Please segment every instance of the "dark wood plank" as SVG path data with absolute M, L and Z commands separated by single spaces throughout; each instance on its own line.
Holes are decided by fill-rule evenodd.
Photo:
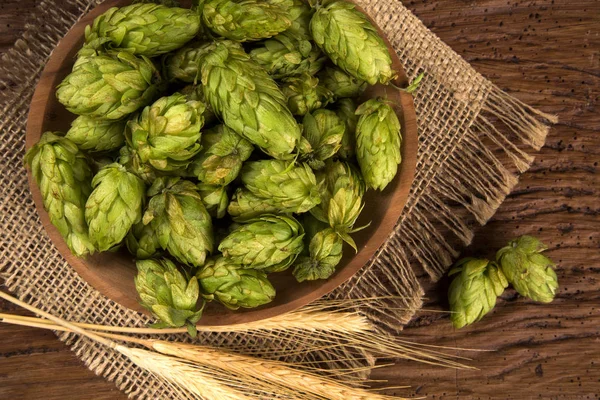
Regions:
M 472 327 L 457 331 L 452 329 L 446 316 L 423 311 L 404 335 L 419 342 L 440 345 L 487 349 L 491 352 L 459 353 L 474 358 L 471 362 L 479 371 L 445 370 L 402 361 L 395 366 L 376 371 L 373 378 L 387 378 L 392 385 L 411 384 L 412 390 L 397 390 L 398 394 L 433 398 L 490 399 L 594 399 L 600 392 L 600 304 L 600 216 L 598 164 L 600 160 L 600 114 L 598 110 L 600 91 L 600 3 L 594 0 L 552 1 L 479 0 L 475 1 L 434 0 L 404 1 L 432 30 L 483 74 L 515 96 L 544 111 L 558 114 L 562 120 L 552 131 L 534 165 L 488 225 L 478 231 L 474 243 L 465 253 L 489 256 L 510 238 L 524 233 L 534 234 L 550 245 L 549 256 L 559 263 L 560 294 L 554 304 L 540 305 L 520 298 L 512 291 L 506 292 L 491 315 Z M 89 372 L 73 354 L 50 333 L 0 325 L 0 398 L 23 398 L 116 399 L 125 397 L 115 392 L 114 386 Z M 0 7 L 0 20 L 14 19 L 10 26 L 21 26 L 33 1 L 3 1 Z M 429 309 L 446 310 L 445 291 L 449 282 L 444 280 L 428 288 Z M 0 28 L 0 43 L 15 39 L 4 31 Z M 11 10 L 8 18 L 1 6 Z M 8 306 L 0 302 L 0 309 L 6 310 Z

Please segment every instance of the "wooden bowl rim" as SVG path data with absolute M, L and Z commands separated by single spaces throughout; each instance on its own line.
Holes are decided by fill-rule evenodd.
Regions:
M 395 181 L 396 185 L 390 185 L 386 190 L 391 197 L 389 202 L 391 206 L 386 209 L 376 231 L 366 242 L 348 264 L 340 268 L 333 277 L 326 281 L 303 283 L 312 286 L 313 290 L 286 303 L 234 312 L 224 310 L 223 313 L 204 316 L 198 324 L 206 326 L 220 326 L 251 322 L 273 317 L 295 310 L 326 295 L 351 278 L 372 258 L 392 233 L 406 203 L 415 174 L 417 159 L 418 140 L 416 115 L 412 96 L 399 91 L 401 107 L 401 119 L 403 123 L 402 163 Z M 57 75 L 64 67 L 66 57 L 83 38 L 84 29 L 94 18 L 113 6 L 127 2 L 129 0 L 109 0 L 96 7 L 81 18 L 60 41 L 50 56 L 38 83 L 31 102 L 26 131 L 26 148 L 29 149 L 41 136 L 44 123 L 47 122 L 49 104 L 59 79 Z M 28 180 L 37 210 L 48 235 L 61 254 L 82 278 L 106 297 L 123 306 L 149 315 L 149 313 L 120 292 L 116 292 L 110 280 L 101 279 L 87 266 L 85 261 L 72 255 L 56 228 L 52 225 L 43 205 L 40 191 L 34 181 L 28 167 Z M 409 82 L 396 54 L 386 37 L 376 23 L 371 19 L 390 48 L 398 78 L 394 83 L 404 86 Z M 368 203 L 365 211 L 369 211 Z

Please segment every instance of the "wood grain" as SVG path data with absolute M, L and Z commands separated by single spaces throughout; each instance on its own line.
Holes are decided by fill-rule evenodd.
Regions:
M 521 182 L 488 225 L 477 232 L 474 243 L 465 253 L 489 256 L 508 239 L 521 234 L 534 234 L 550 245 L 549 256 L 557 261 L 561 290 L 556 302 L 548 305 L 536 304 L 518 297 L 511 291 L 506 292 L 491 315 L 472 327 L 457 331 L 451 329 L 447 316 L 423 312 L 403 334 L 407 337 L 423 343 L 494 350 L 486 353 L 461 353 L 473 358 L 472 364 L 481 370 L 470 372 L 438 369 L 409 362 L 398 362 L 396 366 L 375 371 L 374 378 L 388 378 L 392 385 L 412 385 L 410 390 L 397 390 L 397 394 L 438 399 L 595 399 L 600 391 L 600 216 L 598 164 L 600 160 L 600 115 L 598 108 L 600 96 L 600 3 L 594 0 L 551 1 L 473 0 L 414 0 L 406 3 L 429 27 L 479 71 L 513 95 L 544 111 L 558 114 L 561 120 L 551 133 L 531 170 L 521 178 Z M 114 386 L 89 372 L 67 348 L 48 333 L 32 330 L 23 330 L 0 325 L 0 398 L 39 399 L 126 399 L 113 391 Z M 449 282 L 443 281 L 429 287 L 427 308 L 446 309 L 445 291 Z M 15 2 L 14 15 L 24 18 L 29 4 Z M 2 31 L 1 43 L 10 42 L 17 37 Z M 9 306 L 0 302 L 0 308 L 6 310 Z

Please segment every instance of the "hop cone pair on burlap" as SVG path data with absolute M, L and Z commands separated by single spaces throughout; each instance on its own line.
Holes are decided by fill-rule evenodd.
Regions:
M 307 254 L 299 257 L 295 264 L 293 273 L 298 282 L 308 281 L 322 279 L 327 279 L 334 274 L 336 266 L 340 263 L 343 253 L 343 240 L 332 228 L 308 214 L 303 218 L 303 225 L 306 231 L 305 241 L 308 250 Z
M 288 216 L 265 215 L 256 219 L 250 220 L 235 229 L 225 238 L 220 242 L 219 249 L 230 262 L 241 265 L 245 268 L 249 268 L 269 272 L 278 272 L 286 270 L 303 250 L 303 244 L 304 230 L 302 226 L 295 218 Z
M 303 119 L 303 137 L 300 142 L 299 146 L 300 158 L 308 163 L 313 170 L 319 170 L 325 167 L 325 161 L 336 155 L 341 147 L 346 128 L 347 127 L 334 111 L 320 109 L 306 115 Z
M 87 224 L 85 218 L 85 207 L 88 197 L 92 191 L 91 187 L 92 173 L 85 156 L 72 141 L 62 137 L 55 133 L 47 132 L 41 138 L 26 154 L 25 159 L 31 170 L 32 175 L 40 190 L 44 206 L 48 213 L 51 222 L 56 227 L 70 249 L 75 255 L 82 257 L 94 252 L 95 247 L 89 237 Z
M 195 184 L 177 177 L 160 177 L 155 180 L 147 193 L 150 198 L 148 207 L 143 216 L 143 225 L 150 225 L 155 234 L 162 249 L 168 251 L 175 259 L 184 264 L 195 267 L 202 266 L 208 254 L 212 253 L 214 245 L 212 222 L 211 217 L 206 209 L 201 196 Z
M 326 59 L 317 46 L 313 44 L 309 26 L 313 11 L 303 0 L 293 0 L 293 4 L 289 10 L 292 21 L 290 28 L 270 39 L 264 41 L 261 46 L 253 49 L 249 54 L 260 65 L 275 79 L 280 79 L 307 73 L 311 76 L 315 75 L 322 67 Z
M 187 326 L 189 334 L 195 337 L 197 333 L 195 325 L 202 315 L 203 305 L 198 307 L 199 300 L 201 301 L 198 279 L 194 276 L 188 277 L 183 274 L 172 261 L 165 259 L 158 260 L 138 260 L 136 264 L 138 271 L 135 281 L 136 288 L 141 300 L 141 305 L 150 311 L 159 321 L 151 326 L 155 328 L 180 327 Z
M 151 60 L 143 56 L 138 57 L 126 52 L 111 53 L 88 57 L 80 58 L 73 70 L 62 82 L 57 88 L 56 95 L 60 103 L 64 105 L 69 111 L 75 114 L 88 116 L 96 119 L 113 120 L 118 120 L 125 117 L 151 102 L 161 89 L 161 80 L 160 75 Z
M 227 307 L 234 310 L 240 308 L 254 308 L 271 302 L 274 298 L 276 294 L 275 290 L 264 272 L 252 269 L 247 269 L 240 265 L 233 263 L 228 259 L 224 257 L 215 257 L 207 260 L 204 266 L 198 271 L 197 276 L 206 299 L 211 300 L 215 299 Z
M 244 220 L 268 213 L 305 213 L 321 202 L 320 187 L 317 183 L 316 177 L 310 167 L 306 164 L 299 164 L 278 160 L 263 160 L 246 163 L 242 171 L 241 176 L 244 187 L 237 190 L 227 210 L 234 219 Z
M 148 3 L 150 4 L 134 4 L 120 8 L 114 7 L 95 19 L 92 25 L 86 27 L 85 36 L 86 42 L 84 49 L 114 48 L 149 57 L 155 57 L 178 49 L 197 35 L 201 27 L 199 13 L 195 10 Z
M 203 113 L 205 109 L 205 104 L 199 101 L 190 100 L 184 95 L 177 93 L 157 100 L 153 105 L 147 107 L 135 118 L 128 122 L 126 137 L 130 148 L 138 155 L 141 162 L 147 164 L 160 171 L 174 171 L 186 168 L 193 158 L 200 150 L 201 129 L 204 124 Z
M 541 254 L 547 247 L 537 239 L 530 236 L 523 236 L 511 242 L 497 253 L 495 263 L 484 259 L 467 258 L 459 261 L 448 275 L 458 275 L 451 284 L 449 291 L 449 301 L 452 312 L 451 319 L 456 328 L 460 328 L 478 321 L 495 306 L 497 297 L 502 293 L 509 283 L 516 289 L 518 293 L 533 300 L 547 303 L 553 300 L 558 289 L 558 283 L 556 275 L 553 269 L 554 263 L 548 258 Z
M 213 32 L 223 37 L 240 42 L 258 40 L 276 35 L 288 29 L 292 23 L 290 9 L 293 4 L 292 0 L 206 0 L 203 2 L 202 17 L 204 24 Z

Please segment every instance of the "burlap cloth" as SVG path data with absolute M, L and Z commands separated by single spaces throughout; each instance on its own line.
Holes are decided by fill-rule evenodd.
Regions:
M 439 278 L 457 255 L 459 248 L 471 242 L 473 227 L 489 219 L 516 183 L 518 174 L 528 169 L 533 159 L 525 150 L 539 149 L 543 144 L 549 128 L 534 117 L 552 121 L 551 116 L 541 114 L 504 93 L 483 77 L 432 33 L 398 0 L 359 0 L 359 4 L 371 15 L 386 33 L 411 79 L 424 71 L 425 77 L 415 99 L 419 128 L 419 148 L 417 172 L 408 203 L 395 231 L 373 260 L 351 280 L 333 292 L 331 298 L 356 298 L 394 295 L 402 299 L 365 302 L 361 310 L 386 330 L 399 331 L 421 306 L 423 291 L 414 271 L 423 269 L 434 280 Z M 44 0 L 37 6 L 22 38 L 3 56 L 0 67 L 0 274 L 7 288 L 38 307 L 70 320 L 125 326 L 144 326 L 148 319 L 107 299 L 81 279 L 65 261 L 49 240 L 38 218 L 28 187 L 23 162 L 27 114 L 31 97 L 46 60 L 57 43 L 80 17 L 101 1 L 89 0 Z M 68 343 L 90 369 L 112 381 L 124 392 L 141 399 L 180 398 L 185 396 L 140 370 L 120 355 L 88 340 L 62 333 L 59 338 Z M 314 350 L 320 340 L 316 334 L 313 342 L 299 341 L 292 335 L 281 332 L 279 341 L 264 341 L 250 334 L 203 334 L 199 340 L 209 344 L 262 353 L 270 357 L 310 364 L 322 364 L 333 357 L 342 358 L 349 351 L 342 346 L 326 350 Z M 373 358 L 358 359 L 355 354 L 354 361 L 330 363 L 335 367 L 373 363 Z

